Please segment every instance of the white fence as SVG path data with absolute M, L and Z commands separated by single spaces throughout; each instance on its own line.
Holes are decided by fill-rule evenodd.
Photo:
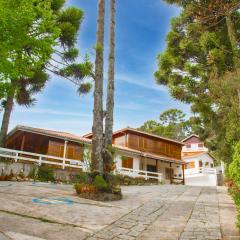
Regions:
M 215 168 L 208 168 L 202 167 L 200 168 L 186 169 L 185 172 L 186 177 L 188 175 L 203 174 L 216 174 L 217 172 Z
M 159 182 L 162 181 L 162 175 L 161 173 L 145 171 L 141 170 L 132 169 L 119 167 L 116 171 L 117 172 L 120 174 L 125 175 L 132 177 L 142 177 L 146 179 L 157 179 Z
M 41 165 L 42 163 L 46 164 L 59 166 L 63 168 L 64 170 L 66 166 L 67 167 L 82 169 L 84 171 L 86 168 L 84 161 L 75 160 L 47 155 L 39 154 L 28 152 L 4 148 L 0 148 L 0 157 L 11 159 L 12 159 L 16 162 L 21 161 L 27 161 Z M 119 168 L 114 172 L 132 177 L 143 177 L 146 179 L 157 179 L 162 182 L 162 174 L 160 173 L 145 171 L 141 170 L 137 170 L 125 168 Z
M 22 151 L 15 150 L 4 148 L 0 148 L 0 157 L 12 159 L 16 162 L 20 160 L 25 161 L 27 161 L 39 164 L 40 165 L 43 163 L 47 164 L 54 165 L 62 167 L 62 169 L 65 169 L 65 167 L 69 167 L 82 169 L 84 168 L 84 164 L 82 161 L 63 158 L 47 155 L 33 153 Z

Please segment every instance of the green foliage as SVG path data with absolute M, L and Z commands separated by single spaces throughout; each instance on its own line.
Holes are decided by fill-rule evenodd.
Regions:
M 65 0 L 51 0 L 51 9 L 53 9 L 53 11 L 58 11 L 64 6 Z
M 69 48 L 68 50 L 63 53 L 63 59 L 64 61 L 68 61 L 72 62 L 75 61 L 78 56 L 79 52 L 78 49 L 74 48 Z
M 29 173 L 28 177 L 31 179 L 34 179 L 34 181 L 37 180 L 38 174 L 38 167 L 36 167 L 34 166 Z
M 111 154 L 113 156 L 114 156 L 117 150 L 114 146 L 110 145 L 109 146 L 108 144 L 107 149 Z
M 160 114 L 160 123 L 164 125 L 175 125 L 179 123 L 184 122 L 186 116 L 181 110 L 175 109 L 170 109 L 168 110 L 167 110 Z
M 77 176 L 76 174 L 75 181 L 77 183 L 88 183 L 89 181 L 89 177 L 87 173 L 85 172 L 80 172 Z
M 229 167 L 229 170 L 228 170 L 230 178 L 233 180 L 234 180 L 235 185 L 239 188 L 240 191 L 240 142 L 239 142 L 235 145 L 233 153 L 233 160 Z M 239 204 L 240 206 L 240 201 Z
M 53 168 L 47 165 L 43 165 L 38 168 L 37 179 L 44 182 L 52 181 L 53 182 L 55 181 L 54 172 Z
M 168 86 L 170 94 L 176 99 L 186 103 L 191 104 L 191 108 L 194 115 L 190 120 L 191 125 L 193 125 L 193 131 L 206 141 L 207 146 L 222 160 L 230 163 L 232 145 L 236 143 L 240 137 L 239 112 L 239 108 L 235 102 L 239 102 L 239 70 L 237 70 L 236 58 L 239 59 L 239 52 L 234 50 L 234 46 L 239 46 L 240 32 L 236 30 L 240 27 L 240 17 L 239 8 L 236 0 L 227 1 L 213 0 L 202 1 L 186 0 L 165 0 L 171 4 L 177 4 L 182 7 L 180 16 L 173 19 L 171 25 L 171 29 L 167 37 L 167 46 L 165 51 L 158 56 L 158 69 L 155 74 L 157 83 Z M 230 14 L 230 21 L 232 21 L 232 25 L 227 22 L 227 14 Z
M 103 46 L 99 43 L 97 43 L 95 47 L 96 52 L 100 53 L 103 52 Z
M 192 133 L 192 129 L 191 128 L 192 126 L 189 120 L 186 120 L 186 115 L 181 111 L 177 109 L 170 109 L 160 114 L 160 120 L 159 122 L 151 120 L 144 123 L 139 129 L 143 131 L 151 133 L 162 136 L 162 137 L 166 137 L 174 139 L 181 140 L 183 139 L 191 133 Z
M 78 32 L 83 19 L 83 10 L 72 7 L 64 7 L 65 0 L 48 0 L 44 1 L 40 0 L 0 0 L 0 30 L 1 34 L 0 39 L 0 98 L 3 106 L 8 97 L 14 97 L 16 103 L 29 107 L 33 105 L 36 101 L 32 96 L 41 91 L 44 87 L 49 77 L 48 72 L 59 75 L 74 83 L 75 85 L 80 86 L 86 76 L 91 76 L 93 66 L 89 59 L 84 59 L 83 63 L 75 62 L 78 58 L 78 51 L 76 47 Z M 8 129 L 6 126 L 1 132 L 2 140 Z M 89 91 L 90 86 L 85 87 L 85 93 Z M 11 112 L 12 106 L 8 106 L 7 112 Z
M 121 160 L 124 161 L 128 160 L 130 158 L 126 156 L 121 156 Z
M 227 176 L 232 182 L 229 187 L 230 187 L 229 190 L 234 199 L 235 202 L 238 208 L 238 225 L 240 228 L 240 140 L 235 146 L 233 152 L 233 160 L 231 164 L 229 165 L 227 173 L 228 176 Z
M 1 35 L 0 40 L 1 44 L 0 49 L 1 53 L 0 60 L 0 79 L 4 81 L 11 79 L 16 79 L 20 76 L 31 77 L 34 71 L 31 67 L 37 68 L 41 67 L 45 61 L 47 61 L 52 53 L 52 46 L 59 34 L 59 30 L 54 24 L 55 19 L 50 7 L 49 1 L 23 0 L 10 0 L 8 1 L 0 0 L 0 27 Z
M 83 83 L 79 86 L 78 91 L 78 92 L 80 95 L 85 94 L 90 92 L 92 88 L 92 83 L 90 82 L 85 82 L 87 83 Z
M 106 191 L 108 189 L 108 185 L 107 183 L 102 176 L 98 175 L 96 176 L 95 176 L 93 184 L 97 190 L 102 191 Z

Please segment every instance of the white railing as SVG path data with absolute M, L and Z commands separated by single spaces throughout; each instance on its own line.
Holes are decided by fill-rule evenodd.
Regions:
M 84 164 L 82 161 L 63 158 L 47 155 L 33 153 L 4 148 L 0 148 L 0 157 L 12 159 L 16 162 L 20 160 L 23 161 L 27 161 L 31 162 L 36 163 L 40 166 L 43 163 L 47 164 L 61 166 L 63 170 L 65 167 L 69 167 L 82 169 L 84 168 Z
M 208 168 L 203 167 L 199 168 L 187 169 L 185 171 L 185 175 L 189 175 L 200 174 L 216 174 L 217 172 L 215 168 Z
M 116 170 L 116 172 L 123 175 L 127 175 L 127 176 L 135 178 L 138 177 L 143 177 L 145 179 L 157 179 L 158 181 L 162 181 L 162 175 L 161 173 L 145 171 L 143 170 L 139 170 L 126 168 L 118 167 Z
M 4 148 L 0 148 L 0 157 L 5 158 L 12 159 L 16 162 L 21 161 L 26 161 L 34 163 L 37 163 L 38 165 L 45 164 L 60 166 L 63 170 L 66 167 L 76 168 L 85 170 L 86 167 L 83 161 L 75 160 L 47 155 L 28 152 Z M 157 179 L 158 181 L 162 181 L 162 174 L 160 173 L 141 170 L 138 170 L 126 168 L 118 168 L 115 172 L 120 174 L 125 175 L 132 177 L 142 177 L 145 179 Z

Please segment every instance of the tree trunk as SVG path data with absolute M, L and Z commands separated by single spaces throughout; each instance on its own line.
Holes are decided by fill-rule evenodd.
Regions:
M 104 156 L 104 160 L 105 170 L 110 170 L 109 167 L 111 168 L 113 158 L 111 154 L 108 149 L 108 147 L 112 145 L 113 123 L 114 101 L 114 87 L 115 65 L 115 20 L 116 10 L 115 6 L 116 4 L 116 0 L 111 0 L 110 3 L 110 17 L 109 46 L 108 67 L 108 82 L 107 91 L 106 112 L 105 126 L 104 145 L 104 151 L 109 152 L 108 154 L 105 152 Z
M 234 25 L 231 18 L 231 13 L 229 13 L 226 17 L 226 21 L 228 32 L 229 39 L 232 47 L 233 55 L 233 59 L 235 67 L 238 67 L 239 63 L 238 56 L 238 44 L 236 36 L 234 29 Z
M 105 8 L 105 0 L 98 0 L 98 10 L 97 33 L 96 55 L 95 66 L 95 78 L 94 101 L 93 122 L 92 133 L 93 131 L 92 146 L 92 172 L 98 172 L 103 175 L 103 162 L 102 158 L 103 140 L 103 78 L 104 56 L 104 30 Z
M 14 90 L 11 94 L 10 92 L 7 98 L 6 103 L 6 104 L 4 108 L 4 112 L 2 122 L 0 136 L 0 147 L 5 147 L 6 139 L 8 131 L 9 124 L 10 118 L 14 103 Z
M 232 21 L 231 14 L 230 12 L 226 17 L 226 21 L 228 32 L 229 39 L 231 44 L 233 53 L 233 57 L 234 65 L 235 69 L 238 69 L 240 66 L 239 56 L 238 51 L 238 43 L 235 32 L 234 27 L 234 25 Z M 237 92 L 238 96 L 239 106 L 240 108 L 240 90 L 238 87 Z

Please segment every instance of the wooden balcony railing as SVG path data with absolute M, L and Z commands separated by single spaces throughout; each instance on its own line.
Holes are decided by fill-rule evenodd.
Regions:
M 39 154 L 28 152 L 4 148 L 0 148 L 0 157 L 5 158 L 12 159 L 16 162 L 20 161 L 26 161 L 34 163 L 36 163 L 39 165 L 43 164 L 42 163 L 59 166 L 63 169 L 65 169 L 65 167 L 69 167 L 83 169 L 84 165 L 82 161 L 63 158 L 47 155 Z
M 142 177 L 146 179 L 157 179 L 160 183 L 162 180 L 162 174 L 160 173 L 147 171 L 134 169 L 118 167 L 116 171 L 116 172 L 120 174 L 125 175 L 132 177 Z

